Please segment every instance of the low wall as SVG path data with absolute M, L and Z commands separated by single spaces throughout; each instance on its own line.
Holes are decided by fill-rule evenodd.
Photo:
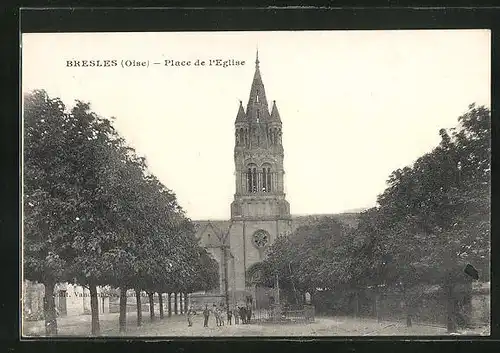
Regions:
M 406 321 L 407 311 L 402 293 L 386 289 L 377 295 L 374 290 L 362 290 L 357 293 L 352 290 L 348 290 L 333 292 L 320 292 L 315 294 L 314 303 L 318 313 L 326 315 L 341 316 L 345 315 L 352 316 L 363 316 L 375 318 L 384 321 Z M 454 292 L 458 321 L 463 321 L 467 325 L 477 327 L 490 325 L 490 290 L 489 283 L 475 283 L 468 291 L 462 286 L 457 286 Z M 441 286 L 420 286 L 412 295 L 410 314 L 413 322 L 427 325 L 445 327 L 447 323 L 447 298 Z

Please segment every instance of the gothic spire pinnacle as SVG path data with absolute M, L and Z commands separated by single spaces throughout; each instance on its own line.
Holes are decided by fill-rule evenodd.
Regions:
M 259 65 L 258 51 L 257 49 L 256 56 L 256 65 L 255 72 L 251 87 L 249 100 L 247 106 L 247 119 L 250 121 L 266 121 L 269 117 L 268 105 L 266 97 L 264 85 L 261 77 Z
M 281 122 L 281 121 L 278 109 L 275 100 L 273 100 L 273 104 L 271 114 L 271 116 L 270 120 L 273 121 Z
M 239 107 L 235 123 L 241 122 L 245 122 L 246 121 L 245 112 L 243 107 L 242 102 L 243 101 L 239 100 Z

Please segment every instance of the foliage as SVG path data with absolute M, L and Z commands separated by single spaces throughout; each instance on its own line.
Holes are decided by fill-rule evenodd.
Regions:
M 458 119 L 458 127 L 448 130 L 440 129 L 441 141 L 437 147 L 417 160 L 413 165 L 394 171 L 389 177 L 386 190 L 377 198 L 379 205 L 360 214 L 357 228 L 348 232 L 332 219 L 323 218 L 299 228 L 291 236 L 278 238 L 272 246 L 265 261 L 250 269 L 251 274 L 259 272 L 263 275 L 260 284 L 271 285 L 271 274 L 280 273 L 280 287 L 289 288 L 292 283 L 302 291 L 318 288 L 329 290 L 337 286 L 362 287 L 384 284 L 398 286 L 404 291 L 419 283 L 441 283 L 445 280 L 468 282 L 462 271 L 467 262 L 480 269 L 484 280 L 489 278 L 490 238 L 490 110 L 471 104 L 467 112 Z
M 45 91 L 38 90 L 25 95 L 24 185 L 24 278 L 44 283 L 51 282 L 73 281 L 84 286 L 107 285 L 161 292 L 166 291 L 175 292 L 207 287 L 213 284 L 215 271 L 212 261 L 196 242 L 193 225 L 177 202 L 175 194 L 148 172 L 145 159 L 137 155 L 116 132 L 109 120 L 98 116 L 91 111 L 88 103 L 78 102 L 68 113 L 60 99 L 50 99 Z
M 405 277 L 407 281 L 440 281 L 443 274 L 455 273 L 458 280 L 466 263 L 471 263 L 482 269 L 483 274 L 488 273 L 489 253 L 490 195 L 490 113 L 488 109 L 471 105 L 468 111 L 458 119 L 459 127 L 448 131 L 440 129 L 441 142 L 436 148 L 418 159 L 413 166 L 397 170 L 392 173 L 388 181 L 388 187 L 378 198 L 379 206 L 376 211 L 376 231 L 378 255 L 389 255 L 400 276 Z
M 345 256 L 351 247 L 347 229 L 335 219 L 327 217 L 323 217 L 318 220 L 304 225 L 298 228 L 291 235 L 278 237 L 268 251 L 268 255 L 264 261 L 253 266 L 248 271 L 248 277 L 253 278 L 260 285 L 273 286 L 276 274 L 278 275 L 280 287 L 293 293 L 309 291 L 313 291 L 317 288 L 329 288 L 346 282 L 349 278 L 349 274 L 346 270 L 350 260 Z

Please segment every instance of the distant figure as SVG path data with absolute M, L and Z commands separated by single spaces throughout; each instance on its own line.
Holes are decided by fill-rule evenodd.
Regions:
M 216 321 L 216 326 L 221 326 L 220 319 L 220 315 L 219 310 L 215 304 L 213 306 L 213 310 Z
M 204 311 L 203 309 L 204 321 L 204 327 L 208 327 L 208 322 L 210 314 L 210 312 L 208 308 L 208 305 L 206 305 Z
M 246 323 L 249 324 L 252 316 L 252 312 L 251 307 L 247 307 L 246 314 L 247 314 L 247 318 Z
M 191 327 L 192 325 L 192 317 L 194 313 L 194 311 L 191 307 L 187 309 L 186 316 L 188 324 L 188 327 Z
M 222 326 L 224 326 L 225 322 L 224 321 L 224 313 L 225 311 L 223 306 L 222 306 L 219 308 L 218 309 L 220 324 Z
M 246 316 L 247 318 L 246 314 L 246 310 L 245 307 L 240 307 L 239 309 L 240 315 L 242 322 L 242 324 L 246 324 L 247 323 Z
M 228 308 L 227 311 L 227 317 L 229 325 L 232 325 L 232 310 Z
M 238 309 L 236 306 L 234 309 L 234 315 L 235 325 L 238 325 L 239 323 L 239 316 L 240 318 L 239 314 Z

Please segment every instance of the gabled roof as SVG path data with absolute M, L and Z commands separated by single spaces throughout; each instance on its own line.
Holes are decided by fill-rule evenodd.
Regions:
M 221 242 L 225 234 L 227 234 L 230 225 L 230 221 L 216 220 L 200 220 L 192 222 L 195 224 L 196 234 L 196 238 L 201 241 L 201 236 L 205 233 L 207 229 L 212 229 L 213 232 Z

